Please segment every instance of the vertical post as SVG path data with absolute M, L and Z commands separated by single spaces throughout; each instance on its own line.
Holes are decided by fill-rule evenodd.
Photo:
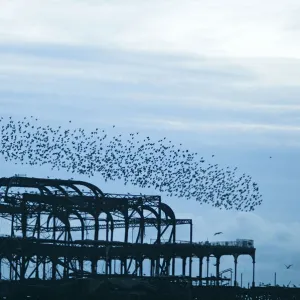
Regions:
M 275 271 L 274 278 L 274 286 L 276 286 L 276 273 Z
M 236 253 L 234 256 L 234 271 L 235 269 L 234 274 L 234 285 L 236 288 L 237 284 L 237 260 L 238 256 Z
M 127 258 L 124 258 L 124 274 L 127 275 L 128 275 L 127 261 Z
M 57 258 L 56 257 L 52 257 L 52 280 L 56 280 L 56 268 L 57 266 L 56 262 Z
M 106 245 L 106 250 L 105 265 L 105 273 L 107 276 L 110 272 L 111 274 L 111 267 L 110 252 L 110 246 Z M 96 272 L 95 273 L 96 275 Z
M 123 259 L 121 258 L 119 262 L 120 264 L 120 275 L 123 275 Z
M 46 280 L 46 261 L 45 263 L 46 257 L 43 257 L 43 261 L 44 259 L 43 264 L 43 274 L 42 277 L 43 275 L 43 280 Z
M 243 273 L 241 273 L 241 288 L 243 285 Z
M 166 261 L 166 275 L 169 276 L 170 274 L 170 269 L 171 257 L 168 257 Z
M 190 244 L 192 244 L 193 240 L 193 224 L 191 220 L 190 227 Z M 189 277 L 192 277 L 192 256 L 190 256 L 189 259 Z
M 202 286 L 202 280 L 203 274 L 202 276 L 203 268 L 203 257 L 199 257 L 199 285 Z
M 182 275 L 185 276 L 186 274 L 186 257 L 183 257 L 182 260 Z
M 207 256 L 207 271 L 206 278 L 207 276 L 206 281 L 206 286 L 208 286 L 208 282 L 209 272 L 209 256 Z
M 106 222 L 106 242 L 110 241 L 109 240 L 109 222 L 108 217 L 107 215 Z
M 155 272 L 155 259 L 151 259 L 151 276 L 154 276 Z
M 255 256 L 251 257 L 253 258 L 253 276 L 252 287 L 255 287 Z
M 161 248 L 160 249 L 161 242 L 161 198 L 159 195 L 158 210 L 158 220 L 157 229 L 157 238 L 158 250 L 160 254 Z M 158 255 L 156 261 L 156 268 L 155 270 L 156 276 L 159 276 L 160 262 L 160 255 Z
M 217 286 L 221 285 L 220 284 L 220 278 L 219 280 L 220 274 L 220 270 L 219 272 L 220 264 L 220 256 L 217 256 L 216 259 L 216 272 Z
M 139 265 L 140 271 L 139 269 L 140 273 L 139 272 L 140 276 L 143 276 L 143 259 L 142 254 L 139 259 Z
M 172 235 L 173 239 L 173 244 L 177 243 L 176 242 L 176 219 L 174 219 L 173 222 L 173 231 L 172 229 L 173 233 L 172 231 L 173 237 Z M 175 264 L 176 256 L 173 252 L 172 263 L 172 276 L 175 276 Z
M 40 237 L 40 227 L 41 215 L 40 210 L 41 212 L 41 204 L 39 204 L 39 210 L 37 215 L 37 219 L 36 223 L 37 227 L 37 238 L 39 241 Z M 36 259 L 37 259 L 36 264 L 36 272 L 35 274 L 37 280 L 39 277 L 39 268 L 40 262 L 40 258 L 37 254 Z

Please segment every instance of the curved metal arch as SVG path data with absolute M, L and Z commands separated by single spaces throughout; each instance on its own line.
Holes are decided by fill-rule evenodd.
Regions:
M 130 217 L 128 215 L 128 210 L 122 207 L 119 207 L 114 210 L 120 212 L 123 216 L 124 220 L 125 220 Z
M 114 220 L 110 211 L 108 211 L 104 209 L 101 209 L 97 212 L 92 212 L 89 210 L 86 211 L 88 214 L 94 218 L 94 220 L 93 220 L 95 228 L 94 227 L 95 233 L 95 240 L 98 240 L 99 234 L 99 227 L 96 226 L 99 226 L 99 217 L 101 213 L 105 213 L 107 215 L 107 219 L 110 224 L 109 228 L 112 232 L 113 231 L 115 227 L 114 226 Z M 97 235 L 96 237 L 96 233 L 97 231 Z
M 42 195 L 42 190 L 47 191 L 45 192 L 49 195 L 52 195 L 52 193 L 47 187 L 43 186 L 39 186 L 37 187 L 40 191 Z
M 161 210 L 166 214 L 164 215 L 171 217 L 169 218 L 174 220 L 176 219 L 175 214 L 171 207 L 164 203 L 160 203 L 159 206 Z
M 93 192 L 93 193 L 96 198 L 97 199 L 102 198 L 104 197 L 104 193 L 96 186 L 87 182 L 81 181 L 66 180 L 56 179 L 38 179 L 41 181 L 46 183 L 45 185 L 49 186 L 53 186 L 57 187 L 62 185 L 71 187 L 72 188 L 78 192 L 76 193 L 81 193 L 78 195 L 83 195 L 76 185 L 78 185 L 86 187 Z M 66 196 L 68 196 L 67 192 L 64 190 Z M 57 184 L 52 184 L 55 183 Z
M 141 209 L 140 209 L 138 205 L 131 205 L 130 204 L 129 209 L 133 209 L 132 210 L 137 212 L 140 216 L 140 220 L 139 229 L 138 235 L 136 239 L 136 244 L 138 240 L 142 235 L 143 237 L 143 235 L 145 231 L 145 223 L 144 221 L 145 219 Z M 128 225 L 128 230 L 129 228 L 129 223 Z M 130 220 L 130 217 L 127 218 Z
M 107 219 L 108 221 L 108 218 L 111 223 L 110 230 L 114 230 L 114 220 L 110 211 L 105 210 L 101 209 L 97 214 L 97 216 L 98 220 L 101 213 L 105 213 L 107 215 Z
M 11 183 L 14 178 L 17 178 L 15 177 L 9 177 L 11 178 L 7 178 L 7 182 L 6 185 L 2 185 L 5 186 L 6 186 L 5 195 L 4 201 L 6 201 L 7 203 L 8 192 L 11 186 Z
M 143 210 L 147 210 L 153 213 L 157 219 L 159 219 L 159 215 L 155 210 L 154 208 L 148 205 L 144 205 L 143 208 Z
M 0 186 L 6 186 L 5 195 L 4 201 L 6 201 L 9 189 L 12 187 L 11 182 L 13 179 L 18 178 L 22 178 L 22 180 L 27 179 L 26 177 L 11 177 L 9 178 L 1 178 L 0 181 Z M 52 194 L 50 190 L 46 187 L 38 184 L 37 183 L 33 183 L 33 184 L 26 186 L 25 186 L 21 184 L 20 185 L 16 185 L 16 187 L 28 187 L 37 188 L 40 192 L 42 195 L 42 190 L 46 191 L 47 193 L 48 194 Z M 3 183 L 4 180 L 4 185 Z
M 63 180 L 63 182 L 70 182 L 74 185 L 79 185 L 84 186 L 88 188 L 92 191 L 93 191 L 96 197 L 99 198 L 99 195 L 101 199 L 102 198 L 105 196 L 103 192 L 102 193 L 101 189 L 94 185 L 90 183 L 82 181 L 73 181 L 73 180 L 71 181 Z
M 43 185 L 41 186 L 50 187 L 54 187 L 56 188 L 60 191 L 67 197 L 69 196 L 67 192 L 64 188 L 57 184 L 58 185 L 54 184 L 46 184 L 48 185 Z
M 79 196 L 83 196 L 82 192 L 77 187 L 71 183 L 67 184 L 63 184 L 63 186 L 66 186 L 71 188 L 78 193 Z
M 84 238 L 85 224 L 83 219 L 79 212 L 74 210 L 68 210 L 67 212 L 67 216 L 69 224 L 70 224 L 70 220 L 69 219 L 72 214 L 76 216 L 79 220 L 81 224 L 81 237 L 83 241 Z
M 145 231 L 145 219 L 146 219 L 142 211 L 143 210 L 149 211 L 154 214 L 157 220 L 159 219 L 159 215 L 155 210 L 155 209 L 148 205 L 143 205 L 141 210 L 138 205 L 130 205 L 129 208 L 134 210 L 134 211 L 138 212 L 141 218 L 142 221 L 143 219 L 143 226 L 142 235 Z M 141 222 L 140 223 L 141 225 Z
M 57 213 L 51 212 L 48 216 L 46 224 L 47 224 L 47 228 L 49 228 L 49 224 L 51 219 L 52 218 L 56 217 L 57 218 L 68 228 L 70 228 L 70 222 L 69 224 L 68 214 L 64 215 L 61 212 Z
M 37 188 L 42 187 L 46 190 L 47 188 L 47 192 L 51 192 L 50 191 L 47 187 L 54 187 L 60 190 L 64 195 L 68 196 L 67 192 L 59 185 L 57 184 L 52 184 L 57 180 L 45 179 L 34 178 L 22 177 L 9 177 L 11 178 L 7 178 L 7 181 L 6 186 L 7 186 L 5 195 L 7 196 L 9 188 L 11 187 L 11 183 L 14 179 L 22 181 L 17 185 L 15 186 L 22 187 L 28 187 Z M 47 184 L 46 182 L 51 182 L 51 184 Z
M 40 183 L 44 183 L 41 185 L 47 186 L 66 185 L 70 185 L 68 184 L 75 185 L 79 185 L 84 186 L 93 191 L 96 197 L 104 197 L 104 193 L 101 190 L 101 189 L 94 185 L 90 183 L 83 181 L 78 181 L 70 180 L 41 178 L 20 177 L 14 176 L 16 177 L 5 178 L 1 178 L 0 181 L 0 187 L 3 182 L 8 182 L 4 185 L 9 185 L 10 181 L 17 178 L 18 179 L 27 182 L 32 184 L 34 182 L 35 184 Z

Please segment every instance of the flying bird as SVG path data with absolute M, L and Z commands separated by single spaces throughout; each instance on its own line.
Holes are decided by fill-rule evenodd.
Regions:
M 293 265 L 291 264 L 289 265 L 285 265 L 286 269 L 291 269 L 289 268 Z
M 223 232 L 216 232 L 214 235 L 214 236 L 217 235 L 223 234 Z
M 229 167 L 223 168 L 216 164 L 211 164 L 195 152 L 173 143 L 165 137 L 157 140 L 147 136 L 143 137 L 142 132 L 123 133 L 111 134 L 100 128 L 88 131 L 84 128 L 65 128 L 61 126 L 54 126 L 39 124 L 39 120 L 33 117 L 20 119 L 0 117 L 0 154 L 7 162 L 34 167 L 47 165 L 53 170 L 64 170 L 71 174 L 72 179 L 77 175 L 91 177 L 97 174 L 105 181 L 122 181 L 124 185 L 130 184 L 142 188 L 152 188 L 170 197 L 185 199 L 193 199 L 201 204 L 205 203 L 221 209 L 234 209 L 240 211 L 252 211 L 262 203 L 262 197 L 260 193 L 258 184 L 254 182 L 251 176 L 245 174 L 239 175 L 237 169 Z

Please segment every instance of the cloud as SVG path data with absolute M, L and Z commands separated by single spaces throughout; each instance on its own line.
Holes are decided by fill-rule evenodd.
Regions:
M 162 119 L 155 119 L 151 118 L 151 123 L 150 119 L 146 119 L 135 119 L 139 123 L 143 122 L 148 123 L 150 126 L 157 127 L 158 124 L 160 128 L 170 129 L 182 131 L 199 131 L 197 132 L 204 131 L 226 131 L 230 130 L 239 131 L 274 131 L 279 132 L 277 131 L 290 132 L 300 132 L 300 126 L 281 126 L 277 124 L 261 124 L 233 123 L 223 122 L 225 123 L 211 122 L 207 123 L 199 121 L 200 122 L 192 122 L 188 120 L 182 120 L 182 121 Z
M 2 114 L 8 114 L 15 112 L 16 103 L 24 112 L 28 110 L 44 117 L 48 109 L 52 109 L 56 119 L 63 118 L 67 114 L 70 119 L 75 114 L 84 112 L 89 115 L 89 121 L 100 124 L 96 106 L 102 115 L 101 122 L 107 123 L 112 121 L 119 126 L 127 126 L 153 129 L 157 128 L 169 131 L 207 134 L 204 139 L 208 143 L 229 143 L 239 137 L 239 142 L 257 145 L 269 145 L 273 147 L 283 143 L 287 146 L 298 147 L 299 127 L 299 87 L 277 86 L 260 86 L 261 79 L 255 72 L 229 59 L 216 60 L 204 57 L 198 58 L 174 54 L 169 56 L 162 53 L 145 53 L 137 51 L 107 50 L 90 47 L 74 47 L 73 57 L 67 58 L 66 54 L 71 47 L 52 45 L 46 48 L 40 44 L 25 45 L 15 44 L 8 44 L 0 52 L 0 91 L 3 107 Z
M 95 45 L 147 51 L 193 53 L 215 56 L 248 57 L 299 57 L 299 49 L 300 45 L 297 41 L 296 33 L 287 29 L 291 23 L 290 18 L 299 6 L 298 0 L 290 0 L 286 2 L 266 0 L 262 3 L 256 0 L 247 5 L 237 0 L 230 0 L 226 1 L 216 0 L 210 2 L 189 0 L 184 2 L 178 0 L 142 2 L 134 0 L 128 1 L 94 1 L 76 2 L 69 0 L 60 3 L 56 1 L 49 1 L 42 5 L 36 0 L 31 0 L 25 3 L 18 0 L 2 2 L 0 31 L 1 39 L 8 41 L 24 41 L 50 43 Z

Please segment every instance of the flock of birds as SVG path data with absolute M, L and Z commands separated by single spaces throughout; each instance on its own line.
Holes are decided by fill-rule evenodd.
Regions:
M 217 164 L 207 164 L 204 158 L 195 153 L 183 148 L 181 143 L 179 148 L 165 138 L 155 141 L 148 136 L 143 138 L 139 132 L 131 133 L 126 136 L 121 134 L 111 136 L 104 130 L 97 128 L 93 131 L 88 132 L 82 128 L 72 129 L 40 125 L 38 120 L 32 116 L 17 121 L 11 117 L 6 119 L 1 116 L 0 121 L 1 138 L 0 154 L 7 161 L 35 166 L 49 165 L 53 169 L 59 170 L 64 169 L 71 173 L 84 175 L 91 177 L 98 173 L 105 181 L 112 180 L 123 180 L 125 184 L 131 183 L 142 188 L 153 188 L 169 196 L 190 199 L 209 204 L 222 209 L 234 209 L 242 211 L 253 211 L 256 206 L 262 204 L 262 197 L 257 183 L 253 182 L 252 178 L 245 174 L 237 176 L 237 168 L 222 168 Z

